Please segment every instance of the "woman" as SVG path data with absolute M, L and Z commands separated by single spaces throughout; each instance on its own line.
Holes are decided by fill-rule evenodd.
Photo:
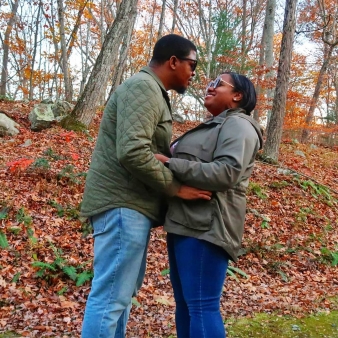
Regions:
M 262 136 L 259 124 L 249 116 L 256 104 L 256 94 L 252 82 L 244 76 L 235 73 L 225 72 L 208 84 L 204 104 L 214 118 L 187 132 L 172 144 L 172 158 L 170 159 L 162 155 L 155 156 L 168 167 L 180 181 L 187 185 L 214 192 L 210 201 L 203 200 L 187 201 L 177 198 L 171 198 L 164 227 L 168 234 L 167 240 L 170 268 L 170 275 L 176 303 L 176 326 L 178 338 L 225 338 L 225 331 L 220 311 L 220 299 L 228 265 L 229 258 L 236 261 L 242 238 L 246 207 L 246 198 L 245 194 L 249 179 L 252 172 L 256 153 L 262 146 Z

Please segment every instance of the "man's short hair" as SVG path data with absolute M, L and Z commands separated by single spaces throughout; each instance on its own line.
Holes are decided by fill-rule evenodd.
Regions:
M 171 56 L 175 56 L 178 58 L 182 58 L 186 57 L 193 51 L 197 51 L 196 46 L 189 40 L 181 36 L 174 34 L 170 34 L 165 36 L 164 36 L 157 41 L 154 47 L 151 62 L 155 62 L 161 64 L 170 59 Z

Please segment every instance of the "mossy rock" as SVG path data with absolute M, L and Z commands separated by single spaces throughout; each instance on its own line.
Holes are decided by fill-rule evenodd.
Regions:
M 63 126 L 61 127 L 67 130 L 78 131 L 86 131 L 88 127 L 76 119 L 73 115 L 68 115 L 60 121 L 60 125 Z

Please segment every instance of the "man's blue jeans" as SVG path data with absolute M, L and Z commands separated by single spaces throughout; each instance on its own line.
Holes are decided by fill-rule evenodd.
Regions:
M 138 212 L 127 208 L 115 208 L 94 216 L 90 219 L 94 229 L 94 276 L 91 289 L 86 306 L 82 330 L 82 338 L 121 338 L 125 337 L 126 326 L 131 306 L 131 297 L 135 295 L 142 284 L 146 268 L 146 256 L 152 222 L 149 218 Z
M 176 305 L 176 311 L 175 315 L 177 335 L 178 338 L 225 338 L 225 330 L 222 318 L 220 312 L 220 299 L 227 270 L 229 257 L 225 251 L 212 243 L 194 238 L 172 234 L 167 234 L 167 243 L 169 256 L 170 270 L 170 277 L 173 288 Z

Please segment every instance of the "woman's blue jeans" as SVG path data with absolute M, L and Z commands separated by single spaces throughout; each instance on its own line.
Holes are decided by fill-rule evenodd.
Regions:
M 173 288 L 176 305 L 176 310 L 175 317 L 177 334 L 178 338 L 225 338 L 225 329 L 220 312 L 220 299 L 226 275 L 229 257 L 225 251 L 212 243 L 194 238 L 172 234 L 167 234 L 167 240 L 170 268 L 170 277 Z
M 124 338 L 131 305 L 131 299 L 136 293 L 142 284 L 146 268 L 146 257 L 152 221 L 141 213 L 127 208 L 114 208 L 90 218 L 94 229 L 94 276 L 91 289 L 86 306 L 82 330 L 82 338 Z

